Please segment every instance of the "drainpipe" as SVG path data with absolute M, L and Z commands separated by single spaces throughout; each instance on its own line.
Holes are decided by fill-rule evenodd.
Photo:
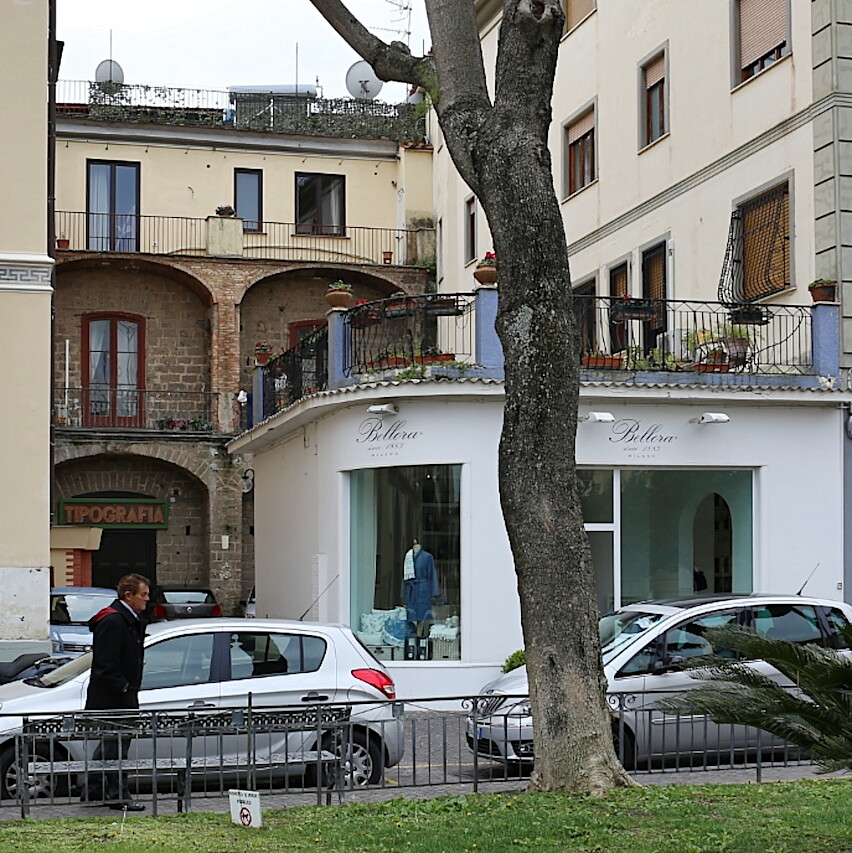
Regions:
M 53 260 L 51 267 L 51 309 L 49 393 L 50 440 L 49 444 L 50 496 L 49 520 L 51 528 L 55 522 L 56 493 L 55 476 L 55 430 L 54 407 L 56 326 L 55 289 L 56 285 L 55 262 L 56 230 L 55 223 L 55 183 L 56 119 L 56 87 L 61 59 L 63 43 L 56 39 L 56 0 L 49 0 L 48 9 L 48 66 L 47 71 L 48 93 L 47 186 L 47 253 Z

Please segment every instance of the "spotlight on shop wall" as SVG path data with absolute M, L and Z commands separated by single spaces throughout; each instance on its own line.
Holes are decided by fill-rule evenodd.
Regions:
M 613 414 L 609 412 L 602 412 L 592 411 L 585 415 L 580 416 L 578 420 L 582 421 L 586 421 L 590 423 L 613 423 L 615 419 Z
M 393 415 L 398 413 L 398 407 L 393 403 L 387 403 L 383 404 L 377 404 L 368 406 L 368 411 L 370 414 L 385 415 Z
M 723 413 L 707 412 L 703 412 L 699 417 L 691 418 L 689 423 L 708 424 L 720 424 L 727 423 L 731 420 L 728 415 Z

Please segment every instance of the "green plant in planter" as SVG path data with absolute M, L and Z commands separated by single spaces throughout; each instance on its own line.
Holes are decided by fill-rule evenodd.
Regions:
M 526 661 L 524 648 L 513 652 L 506 658 L 502 668 L 502 672 L 506 673 L 525 665 Z
M 352 292 L 352 285 L 343 281 L 339 279 L 329 284 L 328 289 L 334 291 L 341 291 Z

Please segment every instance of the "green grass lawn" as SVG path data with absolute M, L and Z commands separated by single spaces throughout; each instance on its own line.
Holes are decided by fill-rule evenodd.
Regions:
M 596 851 L 642 853 L 704 853 L 708 851 L 741 851 L 759 853 L 823 851 L 852 851 L 852 780 L 821 780 L 743 785 L 662 786 L 619 790 L 602 799 L 552 794 L 474 795 L 360 805 L 264 810 L 262 829 L 244 829 L 233 825 L 228 814 L 197 813 L 157 818 L 145 817 L 12 821 L 0 822 L 0 851 L 65 853 L 69 851 L 193 851 L 197 853 L 230 853 L 238 851 L 422 851 L 426 853 L 473 851 Z

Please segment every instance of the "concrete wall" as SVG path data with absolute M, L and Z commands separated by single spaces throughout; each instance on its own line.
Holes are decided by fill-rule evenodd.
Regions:
M 49 648 L 48 631 L 49 580 L 50 312 L 50 259 L 47 255 L 47 113 L 48 3 L 1 1 L 0 6 L 0 78 L 8 81 L 9 113 L 15 119 L 0 136 L 0 184 L 5 202 L 0 207 L 0 431 L 4 441 L 0 453 L 0 587 L 4 592 L 4 606 L 0 615 L 0 659 L 8 659 L 23 652 Z

